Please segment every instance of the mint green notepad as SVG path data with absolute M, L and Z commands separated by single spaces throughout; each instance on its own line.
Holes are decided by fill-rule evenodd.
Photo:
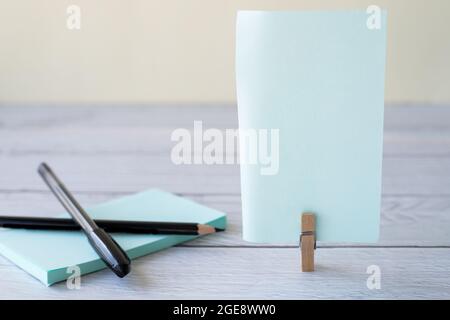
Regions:
M 91 247 L 87 239 L 81 231 L 55 231 L 4 229 L 0 229 L 0 253 L 21 268 L 48 286 L 68 278 L 67 268 L 75 265 L 80 267 L 82 274 L 93 272 L 107 267 Z M 150 190 L 144 192 L 108 202 L 86 210 L 93 218 L 106 219 L 150 221 L 195 222 L 209 224 L 219 228 L 226 228 L 226 214 L 191 201 L 160 190 Z M 132 259 L 190 240 L 197 236 L 124 234 L 110 233 L 113 237 L 122 247 Z
M 279 130 L 279 160 L 278 171 L 271 175 L 262 175 L 263 164 L 241 163 L 241 184 L 244 240 L 257 242 L 298 242 L 300 230 L 300 214 L 308 210 L 317 215 L 317 240 L 333 242 L 374 242 L 378 240 L 381 196 L 381 181 L 386 40 L 386 11 L 379 10 L 378 17 L 363 10 L 348 11 L 307 11 L 303 12 L 263 11 L 244 11 L 237 13 L 236 72 L 239 125 L 241 130 Z M 372 24 L 374 17 L 380 22 Z

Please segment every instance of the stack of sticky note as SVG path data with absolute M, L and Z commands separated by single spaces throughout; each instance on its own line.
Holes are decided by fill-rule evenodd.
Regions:
M 48 286 L 68 278 L 71 274 L 69 267 L 78 266 L 82 274 L 93 272 L 106 267 L 81 231 L 58 231 L 11 229 L 0 229 L 0 253 L 18 266 L 38 279 Z M 91 217 L 95 219 L 108 219 L 146 221 L 192 222 L 208 224 L 218 228 L 226 228 L 226 214 L 170 193 L 158 190 L 150 190 L 115 200 L 87 209 Z M 113 237 L 132 259 L 196 238 L 196 236 L 174 235 L 128 234 L 110 233 Z

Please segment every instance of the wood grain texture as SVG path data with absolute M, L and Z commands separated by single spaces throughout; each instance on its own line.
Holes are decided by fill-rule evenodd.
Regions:
M 46 187 L 35 173 L 37 165 L 44 160 L 57 170 L 74 192 L 136 192 L 147 188 L 156 187 L 179 193 L 212 194 L 240 194 L 239 169 L 237 165 L 176 165 L 172 163 L 169 154 L 163 155 L 131 155 L 127 154 L 113 155 L 84 155 L 79 154 L 65 155 L 46 154 L 8 155 L 0 155 L 0 160 L 3 166 L 9 168 L 3 172 L 0 190 L 5 191 L 45 191 Z M 383 163 L 383 177 L 382 192 L 386 195 L 418 195 L 425 196 L 450 195 L 450 180 L 443 179 L 442 174 L 450 171 L 450 157 L 422 158 L 410 157 L 406 158 L 392 157 L 385 157 Z
M 120 279 L 107 270 L 83 276 L 80 290 L 69 290 L 64 282 L 47 288 L 22 270 L 12 266 L 0 256 L 0 272 L 8 277 L 2 277 L 1 282 L 0 298 L 51 299 L 237 299 L 316 299 L 320 298 L 333 299 L 397 299 L 401 298 L 418 299 L 426 298 L 435 299 L 450 298 L 450 278 L 447 273 L 450 262 L 450 249 L 399 249 L 395 248 L 385 249 L 376 248 L 368 249 L 350 248 L 316 249 L 316 271 L 311 273 L 303 273 L 299 271 L 299 248 L 171 248 L 133 261 L 133 270 L 127 277 Z M 372 265 L 379 266 L 381 273 L 381 289 L 369 290 L 366 284 L 368 277 L 367 268 Z
M 300 240 L 301 258 L 301 272 L 314 272 L 314 264 L 315 242 L 315 233 L 316 229 L 315 226 L 315 215 L 312 213 L 306 213 L 306 212 L 301 215 L 301 236 Z
M 380 241 L 374 246 L 450 246 L 450 199 L 445 197 L 413 197 L 383 196 L 382 202 Z M 242 240 L 241 204 L 239 195 L 212 195 L 208 194 L 202 195 L 186 193 L 181 193 L 180 195 L 227 213 L 228 225 L 227 231 L 213 236 L 204 237 L 194 241 L 183 244 L 183 246 L 212 246 L 225 247 L 248 246 L 262 246 L 258 244 L 246 242 Z M 0 192 L 0 214 L 11 215 L 54 216 L 63 212 L 60 205 L 49 191 L 40 192 Z M 128 194 L 127 192 L 109 193 L 78 192 L 74 194 L 82 205 L 87 208 Z M 334 243 L 330 244 L 324 243 L 318 243 L 318 247 L 327 246 L 344 246 L 347 244 Z M 295 246 L 292 244 L 274 244 L 270 246 Z
M 202 120 L 204 127 L 224 129 L 237 127 L 236 107 L 223 105 L 121 106 L 13 106 L 0 104 L 0 214 L 53 216 L 62 210 L 35 172 L 38 162 L 47 161 L 55 168 L 83 205 L 87 207 L 141 190 L 156 187 L 171 191 L 227 213 L 229 224 L 227 232 L 201 238 L 137 260 L 131 275 L 123 280 L 117 279 L 107 270 L 83 277 L 81 290 L 68 290 L 62 283 L 48 289 L 0 256 L 0 272 L 5 275 L 0 281 L 0 298 L 107 298 L 325 298 L 450 298 L 450 211 L 450 108 L 445 106 L 390 106 L 385 109 L 383 184 L 380 242 L 375 246 L 319 243 L 316 252 L 316 272 L 309 274 L 299 273 L 299 249 L 293 244 L 261 245 L 242 241 L 239 169 L 237 165 L 211 166 L 204 165 L 176 166 L 170 162 L 170 151 L 174 143 L 170 139 L 171 132 L 178 127 L 192 130 L 194 120 Z M 382 286 L 380 290 L 369 290 L 366 285 L 368 265 L 379 265 L 382 273 Z

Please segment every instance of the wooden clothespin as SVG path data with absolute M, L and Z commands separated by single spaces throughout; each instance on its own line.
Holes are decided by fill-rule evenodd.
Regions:
M 314 271 L 314 251 L 316 247 L 315 224 L 315 215 L 312 213 L 303 213 L 301 217 L 301 229 L 300 242 L 301 254 L 302 272 L 310 272 Z

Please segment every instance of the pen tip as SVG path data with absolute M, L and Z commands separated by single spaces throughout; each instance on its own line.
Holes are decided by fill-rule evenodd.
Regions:
M 125 263 L 127 264 L 121 264 L 116 266 L 112 268 L 114 272 L 118 277 L 122 278 L 126 276 L 131 270 L 131 266 L 130 263 Z
M 226 230 L 223 228 L 215 228 L 216 233 L 217 232 L 222 232 Z

